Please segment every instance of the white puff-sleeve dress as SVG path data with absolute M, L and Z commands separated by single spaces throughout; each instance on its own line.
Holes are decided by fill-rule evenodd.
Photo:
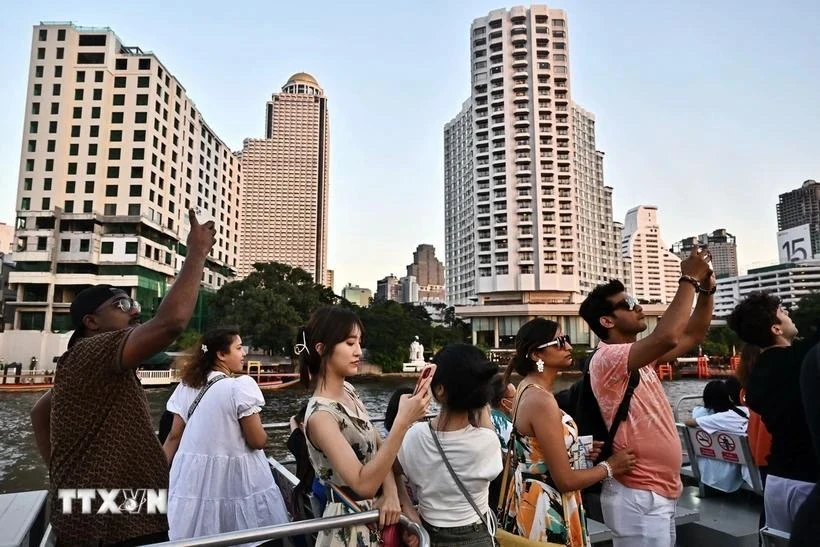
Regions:
M 290 521 L 281 492 L 275 482 L 263 450 L 250 448 L 243 437 L 239 419 L 260 412 L 265 402 L 261 391 L 252 377 L 245 376 L 216 381 L 202 398 L 189 421 L 187 412 L 200 390 L 180 383 L 168 401 L 166 408 L 187 422 L 171 467 L 168 500 L 169 538 L 176 540 L 279 524 Z M 222 372 L 210 372 L 208 380 Z

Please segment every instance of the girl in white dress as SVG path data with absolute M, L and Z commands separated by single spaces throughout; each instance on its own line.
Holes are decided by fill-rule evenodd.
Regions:
M 171 467 L 168 500 L 169 537 L 172 541 L 284 523 L 289 519 L 281 493 L 276 484 L 263 451 L 267 438 L 259 413 L 265 401 L 259 388 L 251 376 L 232 377 L 243 369 L 244 352 L 238 330 L 221 328 L 208 331 L 182 368 L 182 380 L 167 403 L 167 409 L 174 414 L 174 422 L 164 446 Z

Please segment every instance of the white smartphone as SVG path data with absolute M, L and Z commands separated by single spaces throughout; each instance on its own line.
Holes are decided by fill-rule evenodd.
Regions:
M 202 206 L 196 206 L 194 209 L 197 222 L 201 225 L 214 220 L 213 216 L 207 208 Z

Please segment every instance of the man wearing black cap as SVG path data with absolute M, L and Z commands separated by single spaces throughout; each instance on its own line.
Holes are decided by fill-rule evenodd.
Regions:
M 214 222 L 199 225 L 191 209 L 186 261 L 153 319 L 139 324 L 140 305 L 124 291 L 110 285 L 96 285 L 79 292 L 71 304 L 71 317 L 75 328 L 67 350 L 57 362 L 53 389 L 41 398 L 31 412 L 38 447 L 50 470 L 51 496 L 51 521 L 56 531 L 58 545 L 142 545 L 167 539 L 167 517 L 161 511 L 150 514 L 134 493 L 130 502 L 128 493 L 168 490 L 167 461 L 154 433 L 144 391 L 134 371 L 142 362 L 169 346 L 186 328 L 195 306 L 205 261 L 215 241 Z M 101 493 L 91 499 L 91 513 L 85 511 L 85 501 L 67 499 L 66 493 L 82 489 L 121 490 L 114 510 L 102 504 Z

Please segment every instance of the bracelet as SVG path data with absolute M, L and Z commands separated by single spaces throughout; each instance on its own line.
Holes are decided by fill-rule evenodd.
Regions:
M 682 275 L 678 281 L 679 283 L 683 282 L 687 282 L 692 284 L 697 292 L 701 292 L 702 291 L 700 282 L 692 276 L 686 275 Z
M 610 464 L 606 461 L 603 461 L 596 465 L 601 466 L 606 470 L 606 476 L 603 480 L 613 479 L 613 472 Z
M 710 296 L 715 294 L 717 289 L 717 285 L 713 285 L 711 289 L 707 289 L 700 287 L 698 290 L 700 294 L 708 295 Z

